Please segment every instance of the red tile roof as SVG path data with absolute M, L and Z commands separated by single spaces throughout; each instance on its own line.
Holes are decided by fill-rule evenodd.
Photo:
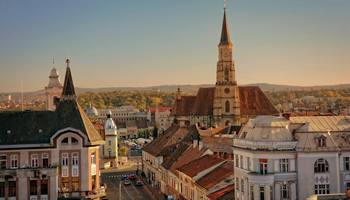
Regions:
M 172 165 L 170 168 L 171 171 L 175 173 L 177 169 L 186 164 L 201 157 L 207 150 L 207 148 L 202 148 L 200 151 L 197 144 L 197 147 L 193 147 L 193 144 L 191 144 L 181 156 L 177 158 L 176 162 L 172 164 Z
M 185 137 L 186 133 L 188 133 L 188 129 L 186 128 L 181 128 L 178 126 L 172 126 L 166 130 L 165 133 L 154 140 L 150 143 L 146 145 L 143 149 L 143 151 L 147 152 L 154 156 L 159 156 L 162 150 L 167 147 L 177 143 L 178 142 Z
M 194 177 L 195 176 L 202 171 L 214 166 L 224 161 L 223 159 L 215 157 L 211 155 L 205 155 L 184 165 L 177 170 L 185 174 L 190 177 Z
M 205 189 L 208 190 L 217 184 L 223 181 L 234 174 L 234 166 L 232 161 L 226 161 L 225 163 L 219 166 L 209 173 L 203 177 L 196 181 L 196 183 Z
M 230 185 L 224 188 L 212 193 L 207 196 L 210 200 L 230 200 L 234 199 L 234 185 L 232 185 L 234 184 Z
M 201 136 L 201 140 L 202 140 L 204 145 L 214 152 L 225 152 L 230 154 L 232 153 L 233 139 L 228 137 L 224 137 L 206 136 Z
M 196 96 L 182 96 L 180 100 L 176 100 L 176 106 L 175 104 L 174 114 L 178 116 L 188 116 L 192 114 L 192 109 L 196 99 Z
M 181 152 L 186 150 L 186 144 L 187 146 L 191 145 L 193 139 L 198 138 L 198 133 L 195 126 L 185 127 L 181 127 L 177 125 L 173 125 L 165 131 L 163 135 L 161 135 L 155 139 L 155 140 L 148 144 L 143 148 L 143 151 L 147 152 L 154 156 L 164 156 L 164 165 L 168 159 L 166 158 L 170 156 L 169 162 L 165 165 L 171 164 L 171 162 L 175 162 L 177 157 L 175 156 L 179 156 L 183 153 Z M 177 148 L 180 148 L 181 146 L 181 151 L 177 151 Z M 171 154 L 173 157 L 175 158 L 171 158 Z
M 278 114 L 278 112 L 259 87 L 253 86 L 240 86 L 239 88 L 240 104 L 240 109 L 241 115 L 248 116 L 265 115 L 269 115 Z
M 210 88 L 200 88 L 198 91 L 196 96 L 182 96 L 181 99 L 176 101 L 175 109 L 173 111 L 173 115 L 180 116 L 188 116 L 192 114 L 202 116 L 213 115 L 213 107 L 215 92 L 215 86 Z M 253 86 L 239 86 L 240 110 L 242 116 L 268 115 L 278 114 L 278 112 L 265 95 L 259 87 Z
M 213 115 L 213 105 L 215 93 L 215 88 L 199 88 L 198 92 L 197 93 L 196 99 L 192 109 L 192 113 L 196 115 L 203 116 L 209 115 Z

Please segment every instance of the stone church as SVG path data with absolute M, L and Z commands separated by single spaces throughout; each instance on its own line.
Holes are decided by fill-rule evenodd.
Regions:
M 240 125 L 245 122 L 250 118 L 259 115 L 276 115 L 278 112 L 259 87 L 253 86 L 240 86 L 237 84 L 235 72 L 235 66 L 232 54 L 233 54 L 233 44 L 231 40 L 226 17 L 226 10 L 224 10 L 223 22 L 222 26 L 221 37 L 218 47 L 218 58 L 216 76 L 216 82 L 215 87 L 199 89 L 196 96 L 182 96 L 180 91 L 178 88 L 175 105 L 172 115 L 178 122 L 186 124 L 192 124 L 199 123 L 203 126 L 209 127 L 215 125 Z

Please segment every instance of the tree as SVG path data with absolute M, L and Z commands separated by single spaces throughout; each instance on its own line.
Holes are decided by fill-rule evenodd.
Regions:
M 152 132 L 152 136 L 154 140 L 155 139 L 158 137 L 158 130 L 157 126 L 155 126 Z

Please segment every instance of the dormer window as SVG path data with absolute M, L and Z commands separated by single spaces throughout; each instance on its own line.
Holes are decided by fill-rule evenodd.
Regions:
M 322 135 L 322 136 L 316 138 L 316 141 L 317 147 L 326 147 L 326 140 L 327 138 L 326 137 Z

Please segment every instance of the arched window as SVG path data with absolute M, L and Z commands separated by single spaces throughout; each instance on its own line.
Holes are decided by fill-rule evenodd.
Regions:
M 71 139 L 71 143 L 74 144 L 78 144 L 78 140 L 76 138 L 72 137 Z
M 68 137 L 64 138 L 61 142 L 63 144 L 68 144 Z
M 321 173 L 328 172 L 329 168 L 328 161 L 324 159 L 321 158 L 317 160 L 314 165 L 314 172 L 317 173 Z
M 227 101 L 225 103 L 225 112 L 228 112 L 226 113 L 230 112 L 230 103 L 231 102 Z

